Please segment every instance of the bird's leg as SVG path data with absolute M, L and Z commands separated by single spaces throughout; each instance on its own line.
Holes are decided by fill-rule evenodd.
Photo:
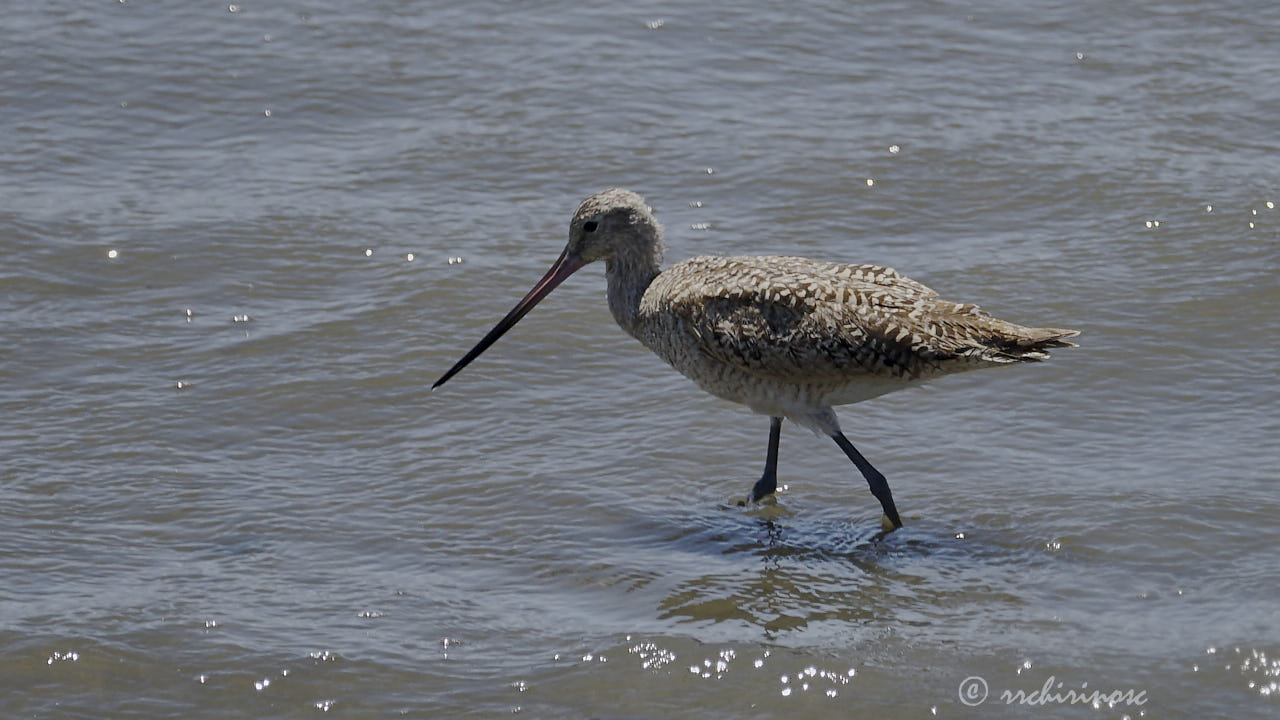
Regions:
M 889 486 L 884 476 L 868 462 L 845 436 L 837 429 L 831 436 L 860 471 L 868 482 L 872 494 L 880 501 L 885 514 L 895 529 L 903 526 L 895 506 Z
M 765 469 L 760 480 L 755 483 L 750 497 L 749 502 L 756 502 L 768 495 L 775 493 L 777 488 L 777 479 L 776 474 L 782 417 L 772 416 L 771 420 L 770 431 Z

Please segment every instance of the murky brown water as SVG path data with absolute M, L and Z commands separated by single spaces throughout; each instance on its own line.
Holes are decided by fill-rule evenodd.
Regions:
M 18 4 L 4 11 L 0 47 L 0 309 L 0 718 L 341 717 L 866 718 L 1272 717 L 1280 706 L 1277 318 L 1280 11 L 1251 3 L 814 4 L 780 11 L 763 2 L 716 9 L 645 3 L 585 11 L 569 3 L 150 3 Z M 576 275 L 473 366 L 434 394 L 427 387 L 537 280 L 564 244 L 568 217 L 583 195 L 614 184 L 643 191 L 667 226 L 672 260 L 702 253 L 783 253 L 891 265 L 953 297 L 1021 322 L 1082 328 L 1081 345 L 1046 364 L 951 378 L 840 411 L 846 433 L 890 479 L 907 527 L 877 540 L 878 505 L 835 445 L 785 427 L 776 507 L 736 508 L 762 467 L 768 420 L 705 397 L 612 324 L 599 268 Z M 1096 710 L 1068 698 L 1096 690 L 1119 699 Z

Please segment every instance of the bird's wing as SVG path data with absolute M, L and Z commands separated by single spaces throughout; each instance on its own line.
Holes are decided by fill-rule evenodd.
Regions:
M 909 354 L 912 338 L 901 333 L 902 321 L 918 301 L 932 299 L 937 293 L 890 270 L 872 265 L 846 265 L 794 258 L 695 258 L 676 265 L 659 275 L 645 295 L 644 304 L 654 310 L 664 330 L 712 359 L 761 377 L 788 382 L 820 382 L 845 379 L 861 374 L 909 376 L 912 370 L 902 363 Z
M 757 375 L 780 381 L 815 382 L 845 380 L 861 374 L 903 378 L 915 377 L 972 346 L 961 338 L 963 328 L 990 317 L 975 307 L 939 301 L 935 291 L 892 270 L 877 266 L 840 264 L 785 257 L 697 257 L 662 272 L 645 294 L 644 305 L 663 318 L 664 331 L 679 335 L 708 357 Z

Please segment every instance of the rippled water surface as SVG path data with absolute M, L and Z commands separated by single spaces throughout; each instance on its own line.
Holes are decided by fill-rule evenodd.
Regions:
M 1266 718 L 1280 713 L 1280 442 L 1280 208 L 1280 10 L 1268 3 L 736 3 L 730 7 L 651 3 L 178 3 L 61 1 L 7 6 L 0 38 L 0 718 L 336 717 L 739 718 Z M 1028 324 L 1081 328 L 1080 349 L 1058 350 L 1050 363 L 957 376 L 840 410 L 845 432 L 889 478 L 907 526 L 882 538 L 878 503 L 833 443 L 784 426 L 777 503 L 737 508 L 762 468 L 769 421 L 706 396 L 617 328 L 605 306 L 601 268 L 582 270 L 467 370 L 433 394 L 428 387 L 530 287 L 560 251 L 577 201 L 612 184 L 642 191 L 666 225 L 672 261 L 700 253 L 782 253 L 890 265 L 954 298 Z

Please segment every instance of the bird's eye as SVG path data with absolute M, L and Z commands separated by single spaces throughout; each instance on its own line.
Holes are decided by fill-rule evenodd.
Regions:
M 588 233 L 592 233 L 597 229 L 598 225 L 597 221 L 591 220 L 593 221 L 588 221 L 583 224 L 583 230 Z

